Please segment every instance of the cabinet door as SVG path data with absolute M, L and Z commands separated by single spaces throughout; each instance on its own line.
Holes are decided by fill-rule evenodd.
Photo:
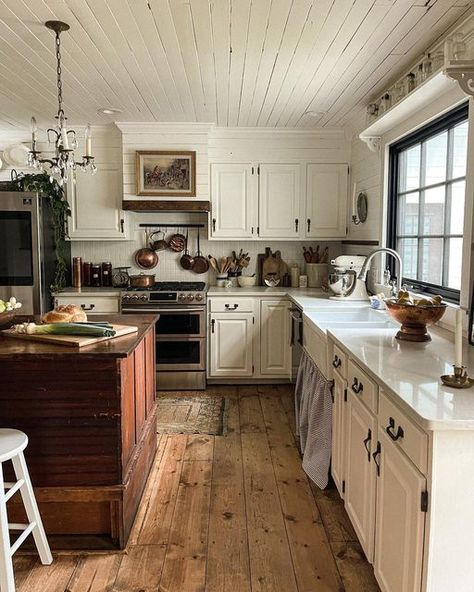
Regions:
M 345 507 L 369 562 L 373 562 L 375 511 L 376 475 L 376 467 L 372 455 L 375 449 L 374 444 L 376 440 L 376 422 L 374 417 L 362 403 L 357 400 L 355 395 L 348 388 L 348 401 L 349 405 L 348 422 L 347 459 L 345 500 Z
M 211 188 L 212 210 L 211 238 L 230 238 L 239 239 L 252 237 L 256 231 L 255 215 L 257 198 L 256 191 L 256 168 L 249 163 L 225 163 L 211 165 Z
M 333 479 L 341 497 L 345 497 L 344 487 L 343 484 L 345 480 L 345 471 L 346 431 L 347 427 L 346 414 L 347 405 L 344 400 L 346 388 L 346 382 L 336 372 L 334 376 L 333 401 L 332 428 L 332 443 L 331 466 L 331 471 Z
M 270 301 L 262 300 L 261 305 L 260 328 L 260 371 L 261 375 L 290 377 L 291 367 L 290 324 L 290 318 L 288 310 L 290 305 L 288 301 Z
M 122 196 L 120 168 L 111 166 L 99 165 L 96 175 L 85 174 L 80 171 L 76 172 L 76 182 L 69 180 L 67 188 L 67 197 L 71 210 L 71 217 L 69 221 L 69 235 L 72 240 L 82 240 L 127 239 L 124 213 L 121 209 Z
M 379 441 L 381 445 L 380 466 L 380 474 L 377 485 L 377 504 L 375 550 L 375 560 L 374 565 L 376 578 L 383 592 L 415 592 L 421 590 L 423 546 L 425 513 L 421 511 L 420 501 L 422 493 L 426 487 L 426 481 L 424 477 L 403 453 L 397 449 L 381 428 L 379 428 Z
M 250 313 L 240 313 L 229 312 L 225 313 L 215 313 L 211 315 L 210 328 L 210 377 L 250 377 L 253 373 L 253 349 L 252 345 L 254 316 Z
M 259 236 L 267 238 L 300 238 L 300 207 L 301 197 L 300 176 L 300 164 L 261 164 L 259 168 Z
M 306 238 L 337 238 L 346 236 L 347 212 L 347 198 L 348 164 L 307 164 L 307 171 L 305 234 Z

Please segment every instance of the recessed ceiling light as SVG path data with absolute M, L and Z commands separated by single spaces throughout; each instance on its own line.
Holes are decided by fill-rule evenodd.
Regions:
M 98 114 L 112 115 L 117 113 L 121 113 L 122 111 L 121 109 L 110 107 L 106 107 L 108 108 L 102 108 L 98 109 Z
M 309 110 L 304 112 L 304 115 L 314 118 L 321 117 L 327 113 L 324 111 L 317 111 Z

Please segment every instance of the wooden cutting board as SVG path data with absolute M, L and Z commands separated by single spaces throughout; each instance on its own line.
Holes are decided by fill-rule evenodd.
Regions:
M 7 337 L 31 341 L 52 343 L 54 344 L 79 348 L 105 341 L 136 332 L 139 330 L 136 326 L 120 325 L 111 325 L 117 333 L 112 337 L 97 337 L 74 335 L 32 335 L 17 333 L 11 329 L 0 331 L 0 334 Z

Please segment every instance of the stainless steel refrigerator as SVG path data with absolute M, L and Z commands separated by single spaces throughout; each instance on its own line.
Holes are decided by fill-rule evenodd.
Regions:
M 0 299 L 7 300 L 14 295 L 22 304 L 21 314 L 42 314 L 51 308 L 52 302 L 50 287 L 54 281 L 56 262 L 54 247 L 54 236 L 51 211 L 47 198 L 35 193 L 19 192 L 0 192 Z M 70 246 L 68 242 L 63 250 L 68 262 L 70 261 Z

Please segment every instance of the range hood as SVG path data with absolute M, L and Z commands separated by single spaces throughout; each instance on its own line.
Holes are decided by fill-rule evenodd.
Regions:
M 128 200 L 122 200 L 122 209 L 125 210 L 139 212 L 209 212 L 211 209 L 210 201 L 196 200 Z

